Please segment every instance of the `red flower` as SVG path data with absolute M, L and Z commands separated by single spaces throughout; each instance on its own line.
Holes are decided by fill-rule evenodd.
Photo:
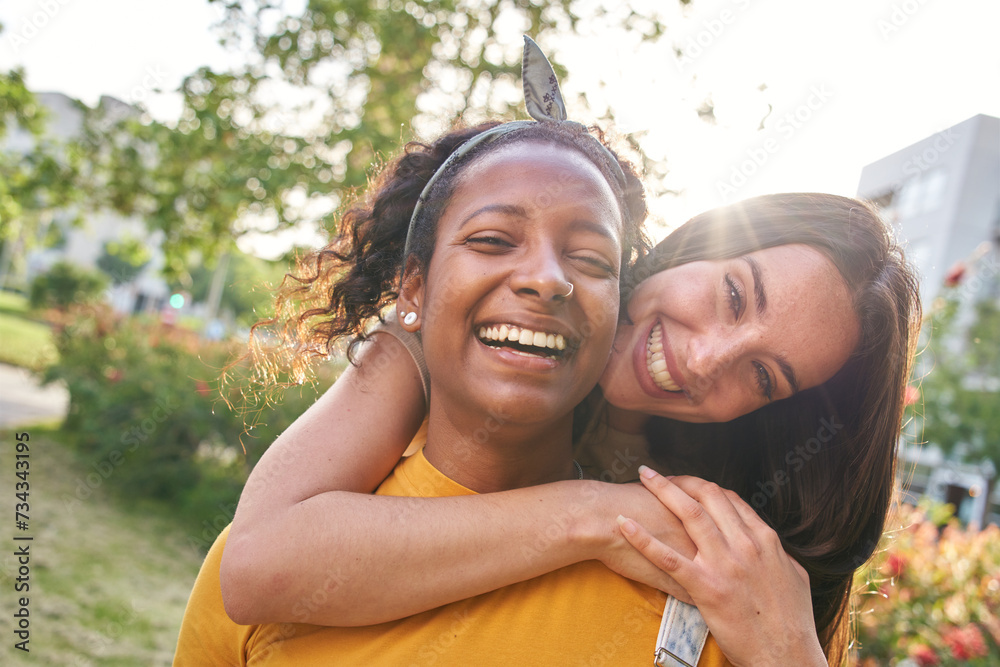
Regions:
M 987 656 L 987 650 L 983 637 L 978 627 L 974 624 L 970 624 L 962 628 L 954 628 L 944 635 L 944 640 L 955 659 L 964 660 Z
M 922 667 L 934 667 L 940 663 L 940 659 L 934 650 L 930 647 L 924 644 L 913 644 L 909 650 L 909 655 Z
M 955 287 L 960 283 L 964 276 L 967 268 L 963 262 L 959 261 L 949 269 L 944 278 L 944 285 L 947 287 Z
M 904 570 L 907 563 L 906 559 L 903 555 L 896 553 L 892 553 L 886 560 L 885 568 L 890 577 L 896 578 L 900 577 Z

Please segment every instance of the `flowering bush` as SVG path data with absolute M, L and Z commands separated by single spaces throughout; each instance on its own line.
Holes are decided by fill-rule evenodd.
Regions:
M 71 501 L 85 500 L 92 490 L 102 485 L 130 499 L 149 498 L 167 502 L 194 523 L 219 515 L 219 507 L 235 504 L 252 464 L 284 429 L 316 399 L 320 384 L 273 392 L 279 400 L 244 400 L 245 381 L 223 387 L 227 396 L 220 395 L 219 374 L 239 353 L 241 344 L 202 341 L 196 333 L 157 322 L 118 316 L 104 305 L 71 308 L 55 324 L 55 339 L 61 360 L 47 371 L 46 379 L 66 382 L 71 401 L 63 429 L 69 442 L 89 469 Z M 324 385 L 333 380 L 334 369 L 327 365 L 321 379 Z
M 1000 664 L 1000 529 L 993 524 L 982 530 L 961 527 L 955 519 L 940 520 L 941 508 L 902 506 L 899 515 L 899 528 L 887 534 L 884 547 L 879 556 L 858 573 L 856 605 L 857 613 L 856 664 L 865 667 L 892 665 L 915 667 Z

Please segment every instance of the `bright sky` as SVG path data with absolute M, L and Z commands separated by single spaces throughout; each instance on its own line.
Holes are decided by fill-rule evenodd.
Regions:
M 632 43 L 598 28 L 559 44 L 560 58 L 571 74 L 563 86 L 568 96 L 585 91 L 593 109 L 611 103 L 623 130 L 635 132 L 649 154 L 669 156 L 669 185 L 684 194 L 660 200 L 657 210 L 674 223 L 714 205 L 767 192 L 804 190 L 854 195 L 862 166 L 979 113 L 1000 116 L 1000 1 L 987 0 L 843 0 L 834 4 L 798 0 L 694 0 L 693 7 L 682 11 L 672 0 L 640 0 L 665 6 L 670 26 L 669 41 L 638 51 Z M 63 92 L 93 106 L 102 94 L 151 103 L 154 114 L 163 117 L 174 113 L 175 105 L 148 92 L 150 87 L 175 88 L 184 76 L 204 63 L 220 69 L 238 57 L 224 53 L 210 28 L 220 14 L 203 0 L 5 0 L 0 5 L 0 68 L 23 65 L 32 90 Z M 718 125 L 704 124 L 694 111 L 711 94 Z M 508 40 L 511 46 L 520 42 L 520 28 L 512 26 Z M 672 45 L 685 51 L 681 66 L 669 52 Z M 770 103 L 774 110 L 759 130 Z

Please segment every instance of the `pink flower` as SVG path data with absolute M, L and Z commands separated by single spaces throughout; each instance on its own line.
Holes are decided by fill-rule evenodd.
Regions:
M 904 404 L 907 406 L 915 404 L 920 400 L 920 391 L 917 387 L 910 385 L 905 387 L 904 396 Z
M 944 285 L 947 287 L 954 287 L 958 285 L 963 278 L 966 271 L 966 267 L 964 263 L 960 261 L 951 267 L 945 276 L 944 281 Z
M 887 574 L 891 577 L 896 578 L 900 577 L 906 566 L 907 562 L 906 557 L 898 553 L 894 553 L 889 555 L 886 561 L 885 566 Z
M 930 647 L 924 644 L 912 644 L 909 649 L 909 655 L 922 667 L 934 667 L 940 663 L 940 659 L 934 650 Z
M 954 628 L 944 635 L 944 640 L 956 660 L 967 660 L 988 655 L 984 639 L 978 627 L 974 624 L 970 624 L 962 628 Z

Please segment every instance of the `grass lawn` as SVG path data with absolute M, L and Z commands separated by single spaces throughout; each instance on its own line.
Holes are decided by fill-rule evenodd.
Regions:
M 0 665 L 170 665 L 183 611 L 202 558 L 189 544 L 186 534 L 172 521 L 158 512 L 144 512 L 108 498 L 100 484 L 104 483 L 95 467 L 78 462 L 67 448 L 58 443 L 59 433 L 39 427 L 28 428 L 30 452 L 29 531 L 14 531 L 13 516 L 9 518 L 0 574 L 0 610 L 7 619 L 0 649 Z M 11 619 L 19 604 L 14 589 L 17 563 L 12 554 L 14 545 L 30 544 L 30 655 L 15 649 Z M 12 431 L 0 431 L 0 456 L 4 475 L 0 475 L 0 495 L 13 515 L 15 439 Z M 33 542 L 13 542 L 12 533 L 33 536 Z
M 9 292 L 0 292 L 0 363 L 6 363 L 35 370 L 39 370 L 57 361 L 57 354 L 53 341 L 51 331 L 47 324 L 29 319 L 29 310 L 26 297 Z

